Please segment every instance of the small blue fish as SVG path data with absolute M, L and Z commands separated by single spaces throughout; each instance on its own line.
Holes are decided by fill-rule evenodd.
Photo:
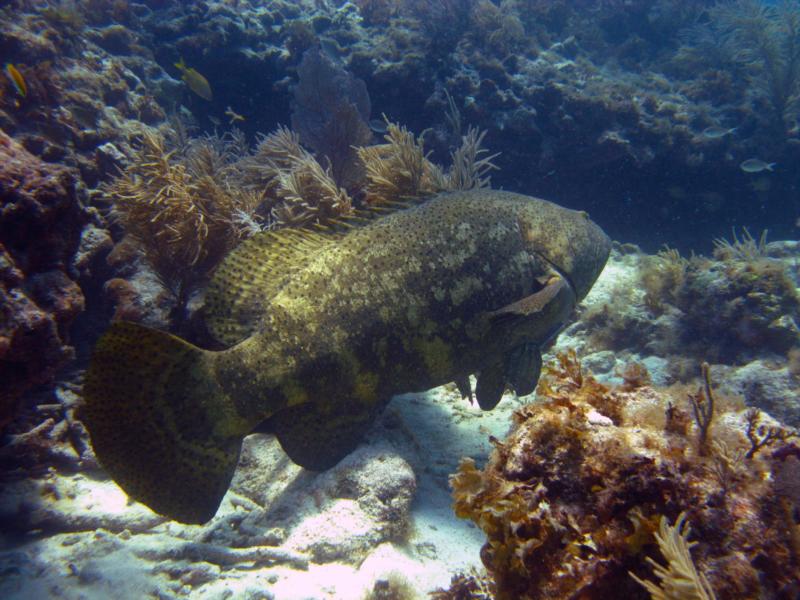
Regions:
M 388 129 L 387 124 L 384 120 L 380 119 L 371 119 L 368 125 L 372 131 L 379 134 L 383 134 L 387 133 Z
M 740 164 L 741 170 L 747 173 L 758 173 L 766 170 L 772 172 L 777 163 L 767 163 L 764 161 L 757 158 L 752 158 L 744 161 Z
M 726 136 L 734 133 L 738 128 L 736 127 L 727 129 L 717 126 L 710 126 L 703 130 L 702 135 L 707 139 L 719 139 Z

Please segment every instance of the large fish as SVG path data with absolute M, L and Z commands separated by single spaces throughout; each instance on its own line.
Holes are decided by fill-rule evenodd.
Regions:
M 86 378 L 84 416 L 98 460 L 129 495 L 172 519 L 190 523 L 202 523 L 213 517 L 234 473 L 243 437 L 260 425 L 275 434 L 292 461 L 317 471 L 331 467 L 352 450 L 393 395 L 422 390 L 455 381 L 464 394 L 470 393 L 468 375 L 478 373 L 476 395 L 482 409 L 494 408 L 507 385 L 521 395 L 532 392 L 539 377 L 541 344 L 552 338 L 596 280 L 611 250 L 608 237 L 584 214 L 539 199 L 493 190 L 446 193 L 355 227 L 326 232 L 287 230 L 258 234 L 235 249 L 218 268 L 207 292 L 206 317 L 210 332 L 229 348 L 222 351 L 205 351 L 167 333 L 124 322 L 115 322 L 97 343 Z

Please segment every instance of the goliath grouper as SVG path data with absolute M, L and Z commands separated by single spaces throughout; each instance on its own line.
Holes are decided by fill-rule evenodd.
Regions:
M 446 193 L 356 226 L 326 232 L 287 230 L 258 234 L 243 243 L 221 263 L 207 291 L 206 318 L 210 332 L 229 349 L 205 351 L 169 334 L 130 323 L 116 322 L 98 341 L 86 376 L 84 417 L 98 460 L 130 497 L 175 520 L 202 524 L 214 515 L 235 471 L 243 437 L 259 426 L 275 434 L 291 460 L 308 469 L 329 469 L 353 449 L 392 396 L 456 382 L 464 395 L 471 394 L 468 376 L 477 372 L 476 397 L 482 409 L 494 408 L 508 385 L 521 395 L 532 393 L 539 376 L 541 345 L 554 336 L 595 281 L 609 256 L 610 240 L 586 215 L 536 198 L 489 190 Z

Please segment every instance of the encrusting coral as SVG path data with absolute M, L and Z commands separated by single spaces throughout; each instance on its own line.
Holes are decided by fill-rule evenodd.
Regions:
M 659 545 L 670 564 L 656 569 L 662 587 L 645 583 L 653 598 L 790 598 L 800 591 L 797 576 L 800 560 L 795 540 L 799 532 L 796 501 L 792 485 L 775 486 L 771 474 L 794 464 L 780 457 L 792 455 L 791 431 L 772 423 L 786 434 L 747 459 L 747 411 L 730 399 L 715 397 L 714 418 L 708 433 L 712 449 L 703 454 L 684 391 L 660 392 L 646 385 L 608 387 L 583 370 L 574 352 L 559 355 L 556 364 L 547 368 L 537 391 L 542 401 L 524 406 L 515 413 L 513 428 L 506 441 L 494 440 L 495 448 L 485 469 L 479 470 L 472 459 L 463 459 L 458 471 L 451 478 L 456 515 L 473 520 L 488 536 L 480 557 L 495 581 L 497 598 L 646 598 L 646 589 L 638 584 L 651 577 L 653 560 L 659 560 Z M 681 584 L 690 560 L 699 580 L 694 589 Z M 672 565 L 681 553 L 682 569 Z M 691 524 L 693 542 L 685 542 Z

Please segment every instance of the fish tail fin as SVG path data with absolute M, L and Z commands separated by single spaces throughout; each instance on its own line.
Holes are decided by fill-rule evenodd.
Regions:
M 175 67 L 182 71 L 186 70 L 186 67 L 185 62 L 182 56 L 181 56 L 178 62 L 174 63 Z
M 93 353 L 84 384 L 84 419 L 98 460 L 120 486 L 133 498 L 146 504 L 156 512 L 185 523 L 202 523 L 213 517 L 228 487 L 236 466 L 243 436 L 247 433 L 231 402 L 218 385 L 210 361 L 214 353 L 200 349 L 172 335 L 132 323 L 115 322 L 99 340 Z

